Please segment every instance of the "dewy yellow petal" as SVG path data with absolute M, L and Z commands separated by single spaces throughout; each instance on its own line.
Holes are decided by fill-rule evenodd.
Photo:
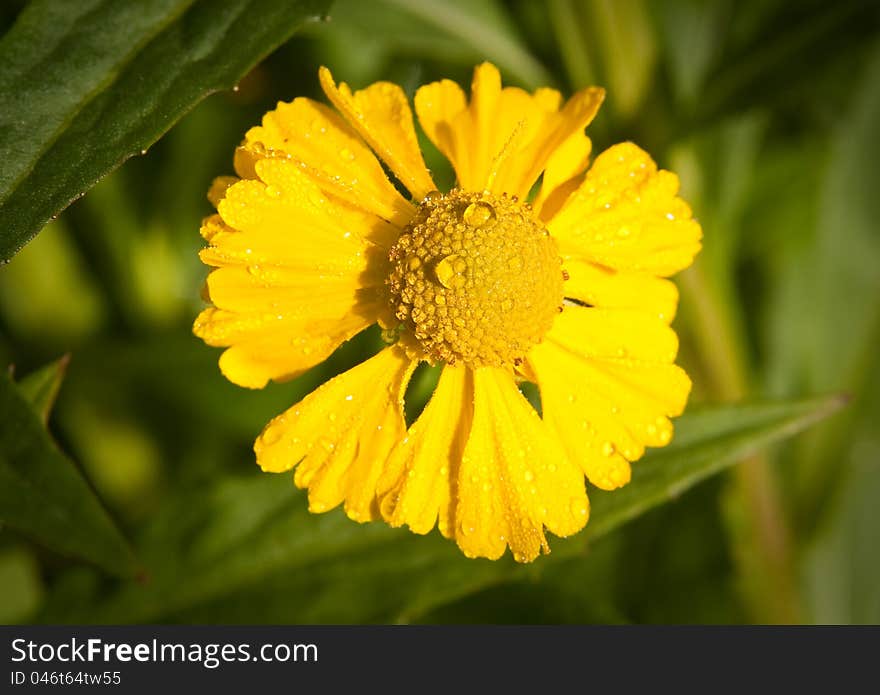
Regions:
M 464 178 L 459 178 L 459 183 L 462 188 L 479 191 L 484 188 L 488 177 L 491 163 L 501 148 L 494 146 L 498 137 L 502 139 L 501 145 L 512 135 L 512 128 L 499 129 L 495 119 L 498 111 L 497 107 L 501 93 L 501 77 L 496 67 L 490 63 L 483 63 L 474 69 L 471 88 L 471 97 L 466 120 L 463 113 L 454 123 L 455 128 L 461 130 L 467 129 L 471 163 Z
M 364 89 L 353 93 L 345 83 L 336 85 L 329 70 L 323 67 L 318 71 L 321 84 L 327 96 L 335 106 L 381 158 L 416 199 L 420 200 L 436 188 L 422 158 L 407 98 L 399 86 L 388 82 L 377 82 Z
M 200 313 L 193 330 L 209 344 L 229 348 L 220 358 L 221 371 L 235 384 L 258 389 L 271 380 L 290 379 L 326 358 L 339 344 L 376 321 L 382 307 L 382 271 L 371 277 L 370 255 L 377 253 L 367 238 L 387 234 L 387 223 L 327 199 L 313 183 L 288 160 L 261 160 L 255 168 L 262 180 L 242 180 L 226 188 L 219 203 L 220 215 L 208 219 L 203 232 L 211 245 L 200 254 L 205 262 L 218 267 L 207 279 L 208 298 L 215 306 Z M 320 304 L 311 300 L 321 295 Z
M 471 371 L 462 366 L 446 366 L 441 374 L 437 387 L 425 409 L 391 453 L 385 472 L 379 484 L 381 513 L 386 521 L 393 526 L 408 525 L 414 533 L 427 534 L 439 520 L 439 529 L 445 537 L 453 536 L 454 484 L 457 479 L 460 461 L 470 427 L 473 389 Z
M 614 271 L 585 261 L 570 259 L 565 264 L 565 271 L 568 277 L 565 288 L 566 297 L 574 298 L 600 308 L 613 309 L 629 309 L 643 312 L 659 319 L 668 324 L 674 319 L 678 301 L 678 290 L 671 281 L 642 273 Z
M 539 190 L 533 204 L 536 216 L 544 222 L 552 218 L 553 214 L 560 208 L 570 194 L 576 189 L 580 182 L 578 177 L 587 168 L 592 147 L 591 140 L 582 132 L 578 131 L 569 136 L 548 158 Z
M 543 420 L 563 445 L 569 458 L 580 467 L 593 485 L 606 490 L 615 489 L 629 482 L 631 475 L 629 461 L 620 453 L 627 449 L 634 461 L 644 451 L 641 443 L 634 439 L 612 411 L 615 407 L 585 388 L 590 385 L 578 372 L 564 371 L 582 366 L 573 355 L 548 342 L 539 346 L 530 353 L 527 362 L 541 390 Z
M 465 177 L 470 165 L 470 143 L 469 132 L 451 127 L 455 118 L 466 110 L 467 104 L 465 94 L 458 84 L 447 79 L 421 86 L 416 92 L 414 103 L 419 122 L 428 137 L 453 166 L 460 181 Z
M 325 383 L 301 402 L 270 422 L 255 443 L 257 462 L 265 471 L 280 472 L 296 467 L 295 481 L 298 487 L 309 489 L 310 510 L 314 512 L 326 511 L 344 502 L 346 513 L 355 521 L 367 521 L 376 518 L 376 486 L 391 449 L 406 434 L 403 413 L 403 396 L 414 365 L 398 347 L 390 347 L 363 363 Z
M 412 204 L 405 200 L 389 181 L 377 159 L 352 127 L 329 107 L 306 98 L 297 98 L 292 103 L 279 102 L 275 110 L 265 115 L 261 126 L 254 127 L 247 132 L 245 142 L 237 154 L 237 164 L 242 176 L 255 177 L 255 162 L 268 157 L 290 157 L 317 184 L 326 192 L 337 196 L 355 206 L 403 227 L 414 212 Z
M 531 94 L 514 87 L 502 88 L 499 71 L 488 62 L 474 69 L 470 102 L 466 105 L 464 95 L 458 86 L 446 80 L 422 87 L 416 95 L 416 109 L 425 132 L 452 163 L 462 188 L 472 190 L 487 189 L 497 194 L 505 193 L 524 198 L 557 149 L 582 131 L 596 113 L 605 92 L 598 88 L 589 88 L 574 95 L 560 112 L 560 94 L 554 90 L 543 88 Z
M 691 210 L 677 195 L 679 185 L 677 177 L 669 171 L 657 170 L 656 164 L 646 153 L 631 143 L 623 143 L 606 150 L 596 159 L 580 186 L 568 199 L 563 207 L 547 224 L 549 230 L 558 239 L 564 259 L 572 258 L 590 261 L 617 270 L 629 270 L 667 277 L 689 265 L 700 248 L 701 230 L 699 224 L 691 218 Z
M 677 354 L 678 340 L 674 331 L 660 319 L 644 312 L 625 309 L 610 309 L 583 307 L 575 305 L 566 305 L 545 339 L 554 341 L 570 351 L 588 357 L 611 358 L 625 358 L 644 361 L 672 362 Z
M 194 333 L 209 345 L 228 348 L 220 357 L 220 371 L 232 382 L 247 388 L 263 388 L 270 380 L 285 381 L 295 377 L 326 358 L 341 344 L 368 326 L 372 321 L 351 312 L 339 318 L 321 319 L 317 311 L 299 321 L 289 319 L 283 314 L 229 312 L 215 307 L 211 307 L 201 312 L 194 323 Z
M 606 312 L 602 310 L 568 306 L 544 343 L 533 348 L 528 357 L 528 367 L 540 386 L 544 419 L 564 444 L 569 456 L 581 466 L 592 483 L 604 489 L 613 489 L 630 481 L 629 462 L 641 458 L 645 446 L 663 446 L 671 440 L 672 426 L 668 418 L 681 413 L 690 389 L 690 381 L 681 369 L 671 363 L 675 355 L 674 333 L 660 321 L 645 314 L 622 311 Z M 619 333 L 622 324 L 629 326 L 621 341 L 602 339 L 604 333 Z
M 510 373 L 503 369 L 488 367 L 474 370 L 474 419 L 458 473 L 455 537 L 460 548 L 470 557 L 498 558 L 510 547 L 515 560 L 526 563 L 532 560 L 542 551 L 549 552 L 543 531 L 544 527 L 559 536 L 567 536 L 581 529 L 587 521 L 589 507 L 581 471 L 573 464 L 532 407 L 518 391 Z
M 604 98 L 604 90 L 592 87 L 578 92 L 566 103 L 562 111 L 544 111 L 539 108 L 530 118 L 534 122 L 533 129 L 523 139 L 523 145 L 510 160 L 510 165 L 504 167 L 492 184 L 492 190 L 497 193 L 503 192 L 525 198 L 533 185 L 555 152 L 572 137 L 582 132 L 595 116 Z

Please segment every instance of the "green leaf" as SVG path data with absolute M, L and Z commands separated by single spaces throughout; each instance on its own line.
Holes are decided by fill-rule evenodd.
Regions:
M 210 93 L 232 86 L 255 64 L 292 35 L 308 19 L 327 9 L 326 0 L 153 0 L 137 3 L 100 0 L 60 3 L 53 0 L 37 0 L 26 7 L 0 42 L 0 211 L 0 260 L 7 261 L 51 219 L 101 178 L 134 154 L 145 151 L 193 106 Z
M 622 490 L 611 493 L 593 492 L 593 513 L 585 532 L 566 540 L 551 540 L 552 554 L 530 566 L 517 565 L 507 556 L 500 561 L 466 560 L 454 545 L 434 532 L 425 538 L 378 523 L 356 525 L 338 510 L 324 515 L 309 515 L 303 493 L 294 489 L 289 477 L 259 475 L 221 481 L 212 487 L 185 494 L 163 509 L 141 544 L 141 554 L 151 574 L 149 582 L 124 586 L 112 597 L 96 596 L 93 603 L 58 604 L 43 617 L 49 621 L 141 622 L 158 620 L 244 622 L 381 622 L 414 620 L 431 609 L 498 584 L 527 577 L 547 563 L 580 555 L 589 543 L 769 443 L 793 434 L 840 407 L 839 397 L 758 405 L 723 406 L 680 417 L 675 444 L 662 451 L 654 452 L 634 466 L 633 482 Z
M 40 417 L 45 426 L 48 422 L 49 415 L 56 399 L 70 359 L 68 354 L 58 360 L 30 373 L 18 382 L 18 388 L 21 393 Z
M 50 438 L 38 414 L 9 376 L 4 373 L 0 378 L 0 521 L 60 553 L 88 560 L 110 572 L 123 575 L 133 575 L 137 564 L 127 543 L 74 465 L 60 453 Z

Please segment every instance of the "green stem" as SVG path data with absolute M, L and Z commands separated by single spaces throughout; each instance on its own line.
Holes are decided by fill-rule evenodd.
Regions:
M 730 528 L 736 542 L 735 555 L 752 618 L 760 622 L 792 624 L 801 621 L 800 602 L 792 551 L 789 526 L 782 504 L 777 482 L 766 454 L 759 454 L 749 458 L 734 469 L 733 507 L 739 514 L 741 523 L 733 522 Z M 720 301 L 718 290 L 709 283 L 702 264 L 698 263 L 680 276 L 681 290 L 692 310 L 700 356 L 712 381 L 712 393 L 722 401 L 742 400 L 749 391 L 748 369 L 741 333 L 737 328 L 737 322 L 726 302 Z

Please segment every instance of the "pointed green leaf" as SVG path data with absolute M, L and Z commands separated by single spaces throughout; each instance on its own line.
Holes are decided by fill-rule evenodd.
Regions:
M 289 478 L 261 475 L 224 481 L 198 494 L 186 494 L 165 509 L 142 543 L 142 556 L 152 575 L 147 583 L 122 587 L 116 595 L 93 606 L 57 606 L 45 619 L 115 622 L 166 620 L 248 622 L 348 622 L 413 620 L 433 607 L 540 569 L 541 564 L 575 556 L 592 540 L 682 492 L 759 448 L 800 430 L 838 408 L 841 400 L 835 397 L 772 404 L 724 406 L 682 416 L 674 445 L 651 454 L 634 466 L 633 481 L 624 489 L 610 493 L 593 492 L 594 509 L 586 531 L 567 540 L 551 539 L 552 554 L 530 566 L 516 565 L 508 556 L 498 562 L 465 559 L 454 545 L 435 532 L 425 538 L 378 523 L 356 525 L 339 511 L 315 516 L 308 514 L 303 493 L 294 490 Z
M 326 0 L 153 0 L 138 3 L 98 0 L 59 3 L 52 0 L 36 0 L 26 7 L 0 42 L 0 231 L 0 261 L 7 261 L 50 220 L 126 159 L 147 149 L 193 106 L 210 93 L 232 86 L 255 64 L 292 35 L 306 20 L 327 9 Z
M 30 404 L 33 409 L 40 417 L 45 426 L 48 422 L 49 415 L 56 399 L 70 359 L 68 354 L 58 360 L 30 373 L 19 381 L 17 385 L 20 392 Z
M 136 569 L 136 563 L 127 543 L 89 486 L 72 463 L 61 454 L 51 440 L 38 414 L 9 376 L 4 373 L 0 378 L 0 521 L 61 554 L 83 558 L 115 574 L 132 575 Z

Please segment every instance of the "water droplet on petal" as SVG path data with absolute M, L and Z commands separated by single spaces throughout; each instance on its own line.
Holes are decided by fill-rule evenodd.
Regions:
M 571 514 L 577 518 L 586 517 L 588 513 L 588 505 L 585 499 L 573 498 L 570 503 L 569 509 Z
M 609 441 L 605 441 L 602 446 L 602 451 L 603 455 L 610 457 L 614 454 L 616 450 L 614 444 Z
M 524 474 L 524 477 L 526 481 L 530 482 L 535 479 L 534 478 L 534 473 L 530 470 L 526 470 Z

